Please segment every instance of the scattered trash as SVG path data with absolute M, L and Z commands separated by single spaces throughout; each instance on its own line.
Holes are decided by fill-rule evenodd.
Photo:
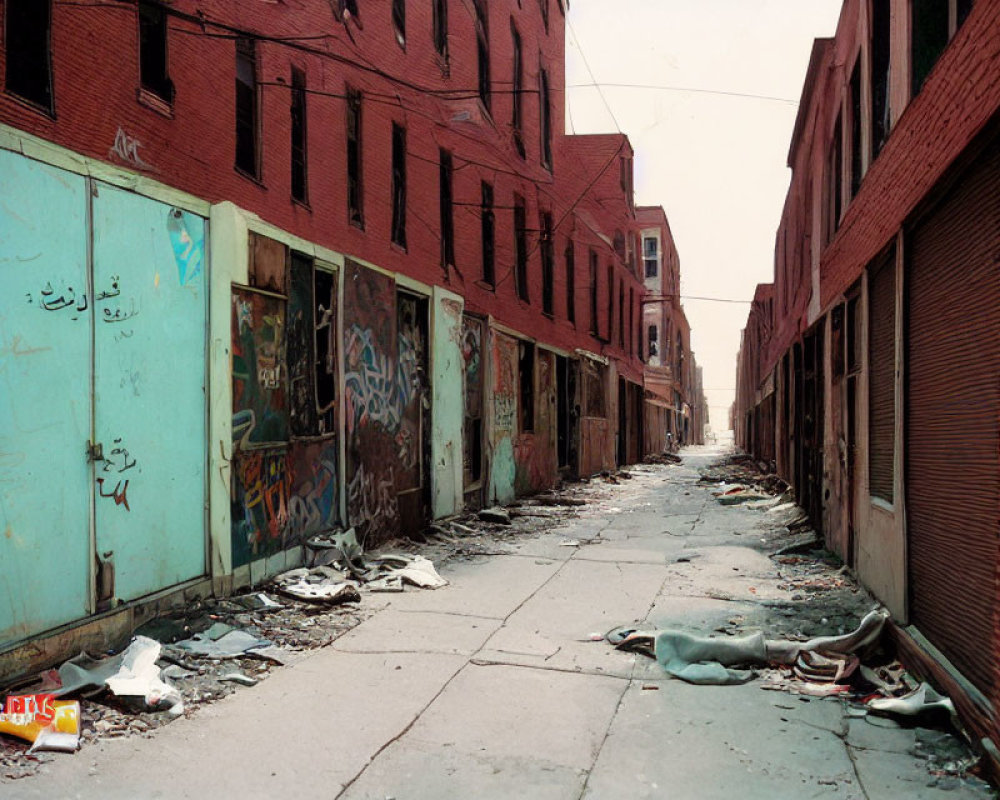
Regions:
M 378 577 L 388 577 L 397 578 L 404 582 L 423 588 L 435 589 L 447 585 L 448 581 L 441 577 L 430 560 L 420 555 L 384 554 L 372 559 Z
M 6 698 L 3 711 L 0 715 L 0 732 L 18 737 L 32 743 L 27 753 L 41 751 L 74 752 L 79 748 L 80 734 L 80 704 L 76 701 L 58 701 L 53 694 L 30 694 L 26 695 L 11 695 Z
M 332 605 L 351 602 L 359 602 L 361 598 L 355 583 L 346 582 L 329 582 L 311 583 L 304 578 L 292 583 L 281 584 L 279 588 L 280 592 L 296 599 L 311 602 Z
M 509 513 L 504 509 L 497 507 L 492 507 L 486 509 L 480 510 L 477 515 L 479 520 L 486 522 L 504 525 L 511 525 L 511 519 Z
M 573 539 L 567 539 L 559 542 L 559 546 L 566 547 L 578 547 L 582 544 L 579 540 Z
M 137 636 L 121 654 L 98 660 L 83 654 L 64 663 L 58 671 L 62 686 L 54 692 L 54 696 L 61 697 L 89 690 L 100 690 L 106 688 L 117 697 L 138 703 L 147 710 L 166 710 L 176 716 L 183 712 L 183 703 L 178 692 L 171 686 L 162 681 L 159 668 L 156 663 L 160 656 L 161 644 L 144 636 Z
M 270 646 L 272 642 L 258 637 L 246 631 L 233 629 L 216 638 L 212 636 L 211 629 L 184 640 L 180 641 L 171 646 L 191 654 L 204 657 L 221 659 L 234 658 Z
M 238 672 L 231 672 L 219 676 L 218 680 L 223 682 L 230 681 L 245 686 L 257 686 L 258 680 L 242 673 Z

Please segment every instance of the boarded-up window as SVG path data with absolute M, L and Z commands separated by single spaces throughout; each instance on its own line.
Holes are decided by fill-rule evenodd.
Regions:
M 895 248 L 876 262 L 870 270 L 869 285 L 869 490 L 871 495 L 893 503 L 895 423 L 895 286 Z

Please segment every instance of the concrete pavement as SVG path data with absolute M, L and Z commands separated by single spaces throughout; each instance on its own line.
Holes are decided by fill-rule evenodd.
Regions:
M 969 798 L 990 796 L 980 788 L 932 776 L 915 750 L 920 731 L 877 727 L 874 720 L 848 718 L 840 700 L 804 698 L 761 689 L 758 681 L 735 687 L 694 686 L 666 678 L 657 664 L 643 656 L 619 652 L 591 636 L 637 619 L 707 634 L 735 617 L 767 624 L 770 601 L 788 601 L 774 562 L 751 545 L 760 538 L 762 511 L 718 505 L 695 471 L 715 454 L 694 448 L 681 466 L 643 468 L 618 486 L 594 481 L 578 517 L 540 536 L 519 541 L 511 554 L 450 563 L 440 569 L 452 584 L 440 590 L 363 598 L 381 610 L 328 647 L 278 671 L 265 681 L 171 724 L 150 737 L 98 741 L 74 755 L 59 756 L 36 777 L 0 784 L 3 798 L 274 798 L 296 794 L 316 798 L 416 800 L 422 798 L 744 798 Z

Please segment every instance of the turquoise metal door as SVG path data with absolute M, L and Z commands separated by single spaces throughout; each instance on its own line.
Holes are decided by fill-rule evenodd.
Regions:
M 95 182 L 92 190 L 95 436 L 103 451 L 94 463 L 93 494 L 95 506 L 97 558 L 114 565 L 114 597 L 124 602 L 205 574 L 206 344 L 205 221 L 199 217 L 145 197 Z
M 83 616 L 90 612 L 90 566 L 92 562 L 90 484 L 86 447 L 91 431 L 91 314 L 87 268 L 87 204 L 86 179 L 0 149 L 0 427 L 0 646 Z

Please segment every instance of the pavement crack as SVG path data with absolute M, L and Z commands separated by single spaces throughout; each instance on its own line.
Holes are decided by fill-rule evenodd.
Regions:
M 845 747 L 848 757 L 851 762 L 853 771 L 860 790 L 865 799 L 866 800 L 871 800 L 871 797 L 867 789 L 864 784 L 856 759 L 853 747 L 845 742 Z
M 619 697 L 613 713 L 610 717 L 599 745 L 597 747 L 591 764 L 578 796 L 578 800 L 581 800 L 586 795 L 591 777 L 610 734 L 615 721 L 620 712 L 625 697 L 633 682 L 631 677 L 625 684 Z

